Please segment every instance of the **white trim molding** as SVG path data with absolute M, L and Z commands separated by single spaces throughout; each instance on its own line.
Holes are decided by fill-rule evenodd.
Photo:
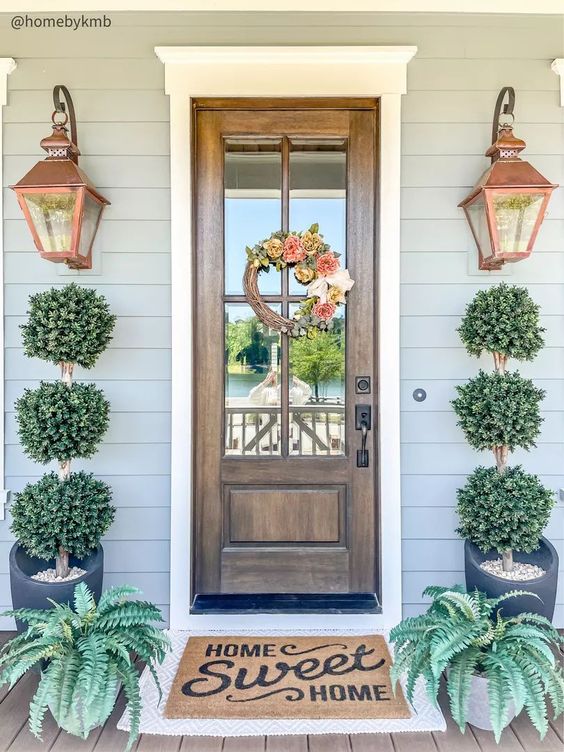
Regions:
M 564 108 L 564 58 L 559 58 L 554 60 L 551 65 L 551 69 L 560 77 L 560 105 Z
M 359 614 L 354 616 L 355 628 L 388 628 L 401 619 L 400 391 L 399 363 L 400 349 L 400 173 L 401 97 L 406 91 L 407 65 L 418 49 L 414 47 L 157 47 L 154 52 L 165 65 L 165 89 L 170 98 L 171 172 L 172 335 L 171 519 L 171 627 L 176 629 L 199 628 L 342 628 L 350 624 L 351 616 L 274 614 L 210 616 L 189 614 L 190 593 L 192 452 L 191 420 L 192 374 L 192 310 L 191 123 L 191 99 L 198 97 L 380 97 L 379 242 L 379 396 L 382 601 L 382 615 Z
M 3 211 L 3 202 L 0 200 L 0 309 L 2 313 L 2 321 L 0 327 L 0 373 L 2 377 L 0 385 L 0 413 L 2 420 L 0 427 L 0 520 L 5 519 L 5 507 L 7 500 L 7 491 L 5 487 L 5 471 L 4 422 L 5 402 L 4 389 L 5 385 L 4 358 L 4 238 Z M 3 160 L 3 144 L 2 140 L 3 130 L 3 121 L 2 116 L 3 108 L 7 103 L 7 77 L 17 67 L 14 59 L 10 57 L 1 57 L 0 62 L 0 175 L 2 174 Z

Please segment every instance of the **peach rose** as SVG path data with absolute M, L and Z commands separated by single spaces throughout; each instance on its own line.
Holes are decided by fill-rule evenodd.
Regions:
M 329 321 L 334 315 L 336 310 L 336 306 L 332 303 L 326 302 L 327 303 L 318 302 L 313 306 L 312 310 L 312 314 L 325 321 Z
M 278 258 L 282 255 L 283 249 L 283 244 L 281 240 L 277 238 L 271 238 L 263 243 L 263 247 L 266 251 L 269 258 L 274 259 Z
M 306 252 L 302 245 L 300 238 L 295 235 L 289 235 L 284 242 L 283 251 L 283 259 L 288 263 L 294 263 L 305 260 Z
M 316 265 L 318 273 L 322 276 L 328 276 L 336 272 L 340 266 L 338 258 L 334 256 L 334 254 L 330 252 L 326 252 L 317 258 Z
M 294 273 L 296 280 L 302 284 L 307 284 L 312 281 L 315 275 L 314 270 L 309 267 L 302 265 L 300 265 L 295 268 Z

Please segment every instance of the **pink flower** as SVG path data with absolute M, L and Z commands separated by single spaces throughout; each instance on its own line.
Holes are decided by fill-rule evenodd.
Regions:
M 328 276 L 336 272 L 340 266 L 338 258 L 334 256 L 334 254 L 330 252 L 326 252 L 318 257 L 316 263 L 317 272 L 322 276 Z
M 328 321 L 332 318 L 336 311 L 336 307 L 333 303 L 325 302 L 327 303 L 317 302 L 312 309 L 312 314 L 323 320 Z
M 306 258 L 306 252 L 302 245 L 301 240 L 297 235 L 289 235 L 284 242 L 283 260 L 289 263 L 294 263 L 302 261 Z

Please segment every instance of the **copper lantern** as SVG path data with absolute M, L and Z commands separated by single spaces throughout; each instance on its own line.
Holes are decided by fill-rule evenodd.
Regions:
M 110 202 L 97 191 L 86 175 L 78 166 L 79 151 L 77 144 L 76 119 L 72 100 L 66 87 L 58 85 L 53 90 L 54 105 L 52 133 L 39 143 L 48 155 L 46 159 L 37 163 L 13 188 L 32 234 L 35 245 L 42 258 L 59 263 L 63 262 L 73 269 L 90 269 L 92 265 L 92 248 L 103 210 Z M 70 118 L 70 139 L 66 125 Z M 67 105 L 59 98 L 62 93 Z
M 519 157 L 526 145 L 524 141 L 515 137 L 512 128 L 515 93 L 513 87 L 504 87 L 498 96 L 492 128 L 492 144 L 486 152 L 491 159 L 491 165 L 481 177 L 471 193 L 458 205 L 463 208 L 479 251 L 479 268 L 487 270 L 500 269 L 505 262 L 513 262 L 526 258 L 531 254 L 539 228 L 544 218 L 550 195 L 557 185 L 550 183 L 530 164 Z M 506 95 L 508 100 L 501 109 Z

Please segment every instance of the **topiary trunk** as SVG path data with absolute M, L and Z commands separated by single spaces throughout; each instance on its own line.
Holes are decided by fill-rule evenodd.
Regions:
M 58 555 L 55 561 L 56 577 L 67 578 L 70 572 L 69 563 L 69 552 L 60 546 Z M 61 380 L 69 389 L 72 385 L 72 380 L 74 365 L 72 362 L 61 362 Z M 71 459 L 59 462 L 59 477 L 62 481 L 66 480 L 70 477 L 71 467 Z

